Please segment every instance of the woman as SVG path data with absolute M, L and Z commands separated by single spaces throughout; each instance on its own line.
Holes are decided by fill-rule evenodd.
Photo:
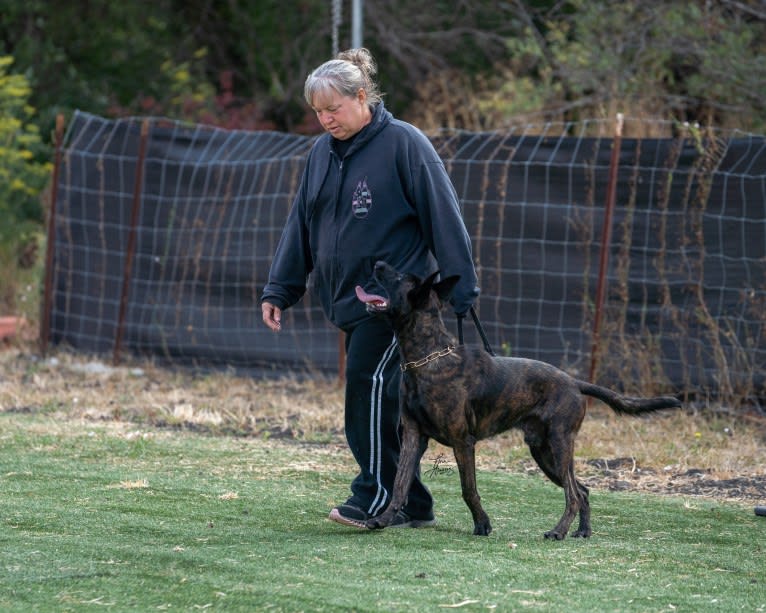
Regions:
M 439 156 L 428 139 L 416 127 L 394 118 L 385 108 L 374 77 L 377 68 L 367 48 L 347 50 L 314 70 L 305 81 L 304 95 L 327 133 L 318 138 L 309 154 L 299 188 L 277 248 L 262 299 L 262 319 L 271 330 L 280 331 L 282 311 L 299 301 L 306 289 L 307 277 L 312 272 L 324 312 L 331 322 L 346 333 L 345 434 L 359 469 L 347 501 L 332 509 L 328 518 L 345 525 L 364 528 L 366 520 L 382 512 L 390 501 L 399 453 L 398 424 L 399 357 L 393 332 L 382 319 L 371 316 L 355 294 L 356 285 L 369 287 L 375 261 L 384 260 L 399 270 L 425 276 L 438 269 L 444 276 L 459 274 L 461 279 L 453 294 L 452 307 L 459 316 L 465 314 L 478 294 L 469 237 L 459 211 L 457 196 Z M 410 491 L 407 504 L 394 521 L 398 527 L 417 527 L 435 524 L 431 494 L 417 477 Z

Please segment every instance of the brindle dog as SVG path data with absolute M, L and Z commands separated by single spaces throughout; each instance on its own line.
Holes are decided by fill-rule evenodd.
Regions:
M 402 436 L 401 454 L 391 502 L 383 513 L 367 521 L 367 528 L 385 528 L 403 506 L 417 466 L 431 438 L 453 449 L 459 471 L 463 498 L 474 516 L 474 535 L 488 535 L 491 531 L 490 520 L 480 503 L 475 476 L 475 442 L 512 428 L 521 429 L 534 459 L 547 477 L 564 490 L 566 506 L 558 525 L 544 534 L 545 538 L 561 540 L 565 537 L 575 516 L 579 513 L 579 525 L 572 537 L 590 537 L 591 530 L 588 488 L 576 479 L 574 472 L 574 441 L 586 413 L 585 395 L 598 398 L 618 413 L 634 415 L 682 406 L 675 397 L 637 398 L 624 397 L 608 389 L 579 380 L 547 363 L 528 359 L 493 356 L 481 348 L 458 345 L 442 320 L 441 311 L 458 278 L 453 276 L 435 283 L 436 273 L 424 280 L 409 274 L 401 274 L 384 262 L 377 262 L 373 277 L 383 288 L 386 296 L 369 294 L 357 286 L 357 297 L 366 303 L 368 311 L 387 318 L 395 331 L 400 349 L 402 374 L 400 393 Z

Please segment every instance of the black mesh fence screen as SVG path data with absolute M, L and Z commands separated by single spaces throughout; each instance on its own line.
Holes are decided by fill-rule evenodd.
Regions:
M 260 321 L 259 296 L 313 138 L 272 132 L 229 131 L 150 117 L 145 159 L 139 160 L 141 119 L 109 120 L 77 112 L 67 131 L 58 181 L 50 342 L 85 352 L 112 354 L 121 325 L 123 352 L 202 368 L 334 372 L 338 367 L 339 333 L 326 322 L 311 289 L 299 304 L 287 311 L 282 333 L 274 335 Z M 621 138 L 618 158 L 615 207 L 608 253 L 607 290 L 598 340 L 597 380 L 632 393 L 648 387 L 705 398 L 716 397 L 763 402 L 766 397 L 766 138 L 754 135 L 679 127 L 667 138 Z M 443 132 L 432 137 L 456 186 L 473 244 L 482 293 L 476 308 L 496 352 L 550 361 L 584 378 L 589 377 L 602 231 L 614 142 L 606 122 L 552 124 L 502 133 Z M 467 342 L 478 340 L 470 324 L 466 323 Z M 127 252 L 131 232 L 135 233 L 135 254 Z M 124 287 L 125 321 L 118 322 Z M 136 174 L 139 162 L 144 176 L 137 186 Z

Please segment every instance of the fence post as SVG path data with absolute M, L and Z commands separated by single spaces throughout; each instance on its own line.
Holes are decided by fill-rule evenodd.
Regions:
M 606 275 L 611 238 L 613 212 L 615 204 L 617 177 L 623 125 L 623 113 L 618 113 L 616 117 L 615 135 L 612 144 L 608 182 L 601 242 L 594 318 L 591 351 L 591 360 L 589 381 L 594 382 L 600 350 L 600 325 L 607 284 Z
M 135 251 L 137 230 L 141 201 L 141 196 L 143 181 L 143 171 L 149 128 L 149 120 L 144 118 L 141 127 L 138 156 L 136 162 L 136 166 L 131 219 L 127 246 L 122 289 L 113 354 L 113 365 L 119 364 L 121 347 L 128 301 L 132 264 Z
M 55 152 L 52 179 L 51 197 L 47 233 L 45 274 L 44 281 L 42 315 L 40 330 L 40 344 L 41 354 L 44 358 L 47 353 L 50 330 L 50 324 L 52 304 L 53 282 L 53 265 L 55 246 L 55 225 L 57 206 L 58 180 L 60 169 L 64 127 L 64 114 L 58 114 L 56 118 L 55 131 Z

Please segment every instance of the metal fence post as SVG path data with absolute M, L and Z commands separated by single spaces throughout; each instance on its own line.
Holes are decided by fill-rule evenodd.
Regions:
M 141 195 L 143 183 L 143 172 L 149 128 L 149 119 L 144 119 L 141 125 L 139 148 L 136 166 L 131 221 L 128 239 L 121 296 L 113 354 L 113 365 L 119 364 L 122 341 L 129 294 L 132 264 L 135 252 L 137 230 L 141 201 Z
M 47 233 L 45 274 L 44 280 L 42 314 L 39 339 L 40 343 L 41 354 L 44 358 L 47 353 L 50 330 L 50 325 L 53 294 L 53 269 L 55 246 L 55 226 L 57 206 L 58 180 L 60 171 L 64 126 L 64 114 L 58 114 L 56 118 L 55 131 L 55 153 L 52 180 L 51 197 Z
M 599 266 L 591 349 L 590 381 L 594 382 L 600 350 L 600 340 L 599 336 L 603 305 L 605 300 L 607 282 L 606 279 L 609 251 L 611 243 L 612 220 L 616 196 L 617 175 L 619 164 L 623 123 L 623 113 L 618 113 L 615 129 L 615 134 L 612 145 L 604 218 L 600 251 Z

